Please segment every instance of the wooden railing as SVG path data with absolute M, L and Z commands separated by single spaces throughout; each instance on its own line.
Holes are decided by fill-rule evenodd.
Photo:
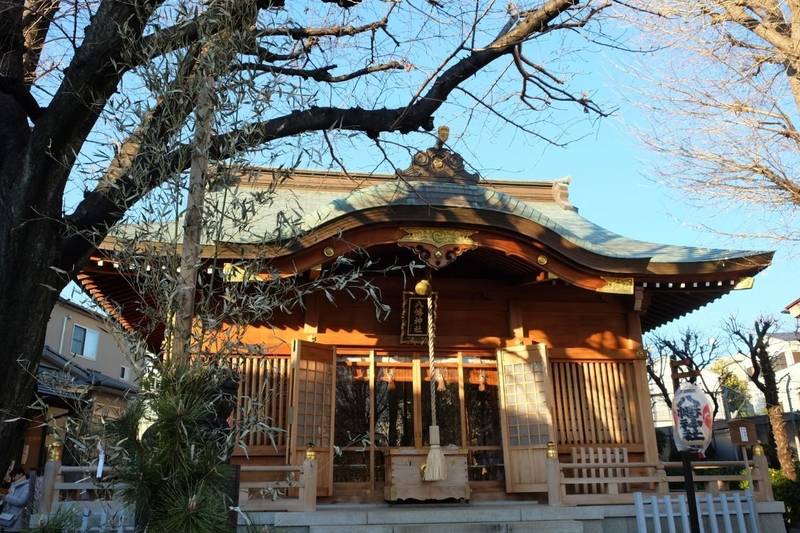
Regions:
M 107 467 L 103 469 L 101 479 L 96 478 L 97 466 L 63 466 L 57 455 L 46 462 L 42 484 L 42 490 L 32 522 L 34 526 L 43 524 L 50 515 L 67 506 L 74 509 L 80 522 L 79 531 L 134 531 L 133 512 L 115 494 L 123 485 L 103 481 L 113 470 Z M 244 481 L 239 483 L 239 508 L 243 511 L 312 511 L 316 509 L 317 466 L 315 460 L 305 460 L 302 465 L 282 466 L 242 466 L 240 472 L 252 476 L 279 478 L 272 480 Z M 64 480 L 71 475 L 78 479 Z
M 683 464 L 668 462 L 650 463 L 633 461 L 619 462 L 560 462 L 554 446 L 548 453 L 547 463 L 548 473 L 548 496 L 550 505 L 592 505 L 633 503 L 636 492 L 666 495 L 672 492 L 684 492 L 684 475 L 668 473 L 668 469 L 679 469 Z M 766 458 L 761 455 L 746 463 L 742 461 L 700 461 L 693 463 L 693 477 L 698 493 L 716 495 L 725 490 L 736 489 L 743 482 L 747 482 L 757 501 L 773 501 Z M 728 471 L 726 473 L 708 473 L 711 469 Z
M 307 459 L 301 465 L 279 466 L 265 466 L 243 465 L 240 471 L 242 475 L 249 473 L 256 473 L 271 477 L 280 476 L 281 479 L 269 481 L 240 481 L 239 486 L 239 508 L 243 511 L 314 511 L 316 507 L 317 468 L 316 461 Z
M 114 494 L 122 485 L 109 483 L 96 478 L 97 467 L 89 466 L 63 466 L 59 459 L 52 459 L 46 462 L 42 484 L 42 492 L 32 522 L 32 526 L 43 525 L 47 520 L 48 516 L 66 507 L 74 510 L 79 523 L 78 530 L 82 532 L 95 531 L 134 531 L 133 512 Z M 104 477 L 111 473 L 111 469 L 105 467 L 100 474 Z M 75 474 L 76 480 L 66 481 L 65 476 L 69 477 Z

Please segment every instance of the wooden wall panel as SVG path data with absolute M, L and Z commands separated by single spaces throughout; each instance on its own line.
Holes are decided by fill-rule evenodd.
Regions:
M 245 436 L 244 441 L 248 447 L 283 448 L 286 444 L 288 389 L 289 358 L 280 356 L 241 355 L 231 358 L 231 366 L 240 372 L 240 380 L 234 416 L 235 424 L 240 427 L 252 428 Z M 265 425 L 282 431 L 268 432 L 257 424 Z
M 549 285 L 514 286 L 493 280 L 440 278 L 433 281 L 438 294 L 437 345 L 456 349 L 486 348 L 494 349 L 521 343 L 542 343 L 551 348 L 566 349 L 585 349 L 601 355 L 603 351 L 632 348 L 627 313 L 631 304 L 624 297 L 597 293 L 564 285 Z M 333 294 L 334 303 L 322 296 L 315 314 L 316 342 L 339 346 L 359 346 L 367 348 L 398 347 L 400 330 L 402 290 L 412 290 L 414 279 L 408 278 L 405 286 L 400 278 L 372 280 L 380 288 L 383 302 L 390 307 L 389 316 L 379 320 L 372 303 L 361 298 L 355 299 L 343 292 Z M 289 354 L 292 339 L 306 339 L 303 312 L 275 318 L 273 324 L 252 326 L 238 337 L 239 342 L 260 347 L 262 353 Z M 519 339 L 512 333 L 514 327 L 519 333 Z M 515 311 L 512 317 L 509 311 L 511 306 Z
M 637 423 L 639 407 L 636 403 L 637 391 L 633 361 L 608 362 L 588 361 L 577 362 L 555 361 L 551 363 L 554 397 L 555 432 L 559 444 L 583 445 L 588 444 L 641 444 L 643 438 L 641 428 Z

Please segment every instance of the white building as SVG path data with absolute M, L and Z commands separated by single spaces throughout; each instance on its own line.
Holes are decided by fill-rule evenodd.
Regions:
M 734 418 L 748 414 L 762 414 L 766 411 L 764 395 L 750 379 L 752 372 L 752 363 L 747 355 L 738 354 L 719 358 L 701 372 L 701 379 L 705 381 L 706 389 L 716 394 L 719 404 L 719 408 L 716 419 L 723 420 L 728 416 Z M 800 409 L 800 341 L 796 332 L 773 333 L 768 342 L 768 350 L 771 355 L 778 383 L 779 397 L 784 413 Z M 729 397 L 724 398 L 722 388 L 719 383 L 719 368 L 724 368 L 748 384 L 749 400 L 746 410 L 750 413 L 726 412 L 725 406 L 737 402 Z M 671 413 L 658 388 L 651 380 L 650 385 L 654 420 L 656 427 L 660 427 L 672 425 Z M 668 359 L 662 358 L 655 362 L 654 367 L 657 373 L 665 376 L 664 382 L 669 390 L 672 386 Z

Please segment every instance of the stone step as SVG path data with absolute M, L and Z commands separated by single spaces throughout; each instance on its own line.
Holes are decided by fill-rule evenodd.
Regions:
M 317 525 L 309 527 L 308 533 L 463 533 L 584 533 L 583 525 L 580 521 L 560 520 L 557 521 L 517 522 L 511 523 L 492 523 L 488 522 L 476 523 L 442 523 L 432 524 L 428 523 L 416 524 L 376 524 L 356 526 Z

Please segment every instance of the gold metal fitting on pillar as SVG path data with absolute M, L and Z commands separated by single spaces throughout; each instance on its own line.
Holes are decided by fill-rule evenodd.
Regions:
M 555 442 L 550 441 L 548 443 L 547 441 L 547 446 L 546 457 L 549 459 L 557 459 L 558 457 L 558 453 Z
M 52 442 L 48 447 L 48 461 L 61 461 L 62 457 L 63 444 L 60 442 Z
M 420 296 L 426 297 L 430 295 L 432 291 L 432 287 L 430 281 L 426 280 L 421 280 L 416 284 L 414 289 L 416 294 Z
M 764 456 L 764 449 L 761 443 L 759 442 L 760 443 L 754 445 L 753 448 L 753 455 L 756 456 Z
M 316 458 L 316 454 L 314 450 L 314 443 L 309 442 L 307 446 L 305 454 L 305 458 L 310 461 L 314 461 Z

